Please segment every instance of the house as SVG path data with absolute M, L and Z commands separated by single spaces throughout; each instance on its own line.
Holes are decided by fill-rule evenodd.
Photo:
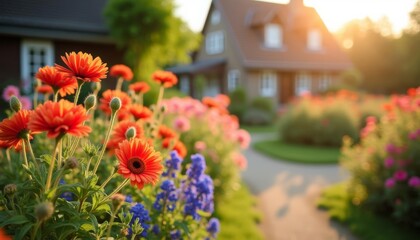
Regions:
M 350 68 L 352 64 L 330 33 L 314 8 L 304 6 L 303 0 L 291 0 L 289 4 L 282 4 L 250 0 L 213 0 L 211 5 L 202 31 L 203 37 L 202 45 L 194 55 L 192 64 L 174 67 L 170 69 L 178 75 L 180 80 L 179 86 L 182 91 L 197 97 L 204 95 L 214 95 L 220 93 L 228 93 L 239 87 L 243 88 L 247 93 L 249 98 L 264 97 L 271 98 L 275 104 L 285 103 L 295 96 L 309 91 L 314 92 L 321 91 L 338 82 L 340 73 Z
M 81 51 L 90 53 L 94 56 L 100 56 L 102 60 L 110 66 L 123 62 L 123 52 L 117 49 L 110 37 L 103 15 L 103 10 L 108 0 L 65 0 L 61 1 L 51 0 L 34 1 L 30 0 L 0 0 L 0 51 L 2 55 L 0 59 L 0 87 L 10 84 L 19 85 L 25 93 L 31 93 L 33 86 L 33 78 L 39 67 L 56 63 L 62 63 L 60 56 L 72 51 Z

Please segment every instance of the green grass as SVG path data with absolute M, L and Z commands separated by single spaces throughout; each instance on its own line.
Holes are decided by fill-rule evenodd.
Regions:
M 253 146 L 256 150 L 262 153 L 270 156 L 276 159 L 302 163 L 324 163 L 337 163 L 340 153 L 340 149 L 338 148 L 319 147 L 295 144 L 291 144 L 276 140 L 265 140 L 267 141 L 256 142 Z
M 391 219 L 381 216 L 374 215 L 373 213 L 350 204 L 349 197 L 347 193 L 345 183 L 340 183 L 327 188 L 323 193 L 320 200 L 318 202 L 318 207 L 322 208 L 327 210 L 331 218 L 340 222 L 346 226 L 358 237 L 362 240 L 404 240 L 419 239 L 420 229 L 416 229 L 405 226 L 399 225 Z
M 261 216 L 260 215 L 255 208 L 255 200 L 245 185 L 243 183 L 239 190 L 232 193 L 232 195 L 226 196 L 216 207 L 216 216 L 221 220 L 221 231 L 218 236 L 218 239 L 225 240 L 236 240 L 251 239 L 255 240 L 264 239 L 257 225 Z
M 272 125 L 242 125 L 240 126 L 241 128 L 246 130 L 251 133 L 272 133 L 277 131 L 277 126 L 274 124 L 270 124 Z

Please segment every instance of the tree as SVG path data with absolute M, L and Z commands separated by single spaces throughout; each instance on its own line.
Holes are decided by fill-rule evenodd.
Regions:
M 116 40 L 118 46 L 125 50 L 125 57 L 127 62 L 134 70 L 138 78 L 146 80 L 150 78 L 152 71 L 170 64 L 189 61 L 189 53 L 198 46 L 199 36 L 190 30 L 183 21 L 174 15 L 174 5 L 173 0 L 109 0 L 105 10 L 105 16 L 113 38 Z

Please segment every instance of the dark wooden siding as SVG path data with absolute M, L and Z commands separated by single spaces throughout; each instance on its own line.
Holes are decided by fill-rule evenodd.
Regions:
M 0 85 L 1 93 L 5 86 L 10 84 L 19 85 L 20 81 L 20 38 L 18 37 L 4 36 L 0 36 L 0 53 L 3 55 L 0 58 Z

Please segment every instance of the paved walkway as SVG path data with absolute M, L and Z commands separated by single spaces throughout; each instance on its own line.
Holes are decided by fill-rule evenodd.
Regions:
M 340 181 L 344 179 L 346 174 L 340 171 L 339 167 L 335 165 L 311 165 L 297 164 L 274 160 L 259 153 L 250 148 L 245 153 L 248 160 L 248 168 L 243 174 L 243 178 L 258 199 L 258 208 L 263 212 L 263 218 L 261 223 L 261 227 L 266 239 L 271 240 L 352 240 L 356 238 L 350 234 L 348 230 L 329 220 L 326 212 L 317 209 L 316 202 L 323 188 L 329 185 Z M 253 142 L 263 139 L 272 138 L 273 135 L 261 134 L 256 134 L 252 136 Z

